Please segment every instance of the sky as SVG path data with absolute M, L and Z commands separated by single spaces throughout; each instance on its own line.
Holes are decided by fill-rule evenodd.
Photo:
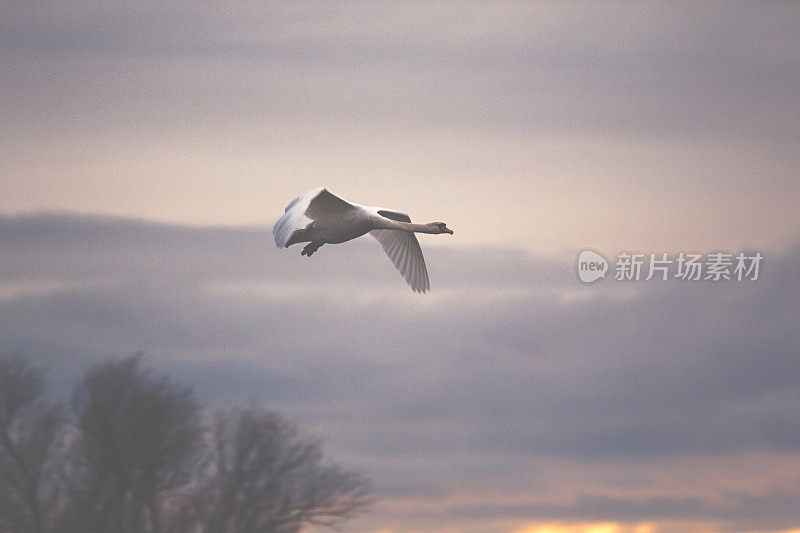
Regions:
M 202 3 L 8 3 L 0 22 L 0 350 L 49 366 L 53 394 L 64 394 L 90 364 L 143 350 L 152 366 L 191 386 L 209 406 L 255 402 L 281 412 L 323 440 L 330 459 L 368 475 L 380 499 L 370 512 L 344 528 L 363 533 L 558 533 L 785 532 L 800 528 L 800 185 L 800 6 L 792 2 L 548 3 Z M 273 246 L 270 229 L 291 199 L 321 184 L 350 201 L 407 211 L 415 222 L 446 221 L 454 236 L 421 235 L 433 290 L 414 295 L 370 238 L 320 249 L 311 259 Z M 758 280 L 614 280 L 613 260 L 623 253 L 763 254 Z M 577 276 L 577 255 L 589 248 L 613 264 L 605 279 L 583 284 Z

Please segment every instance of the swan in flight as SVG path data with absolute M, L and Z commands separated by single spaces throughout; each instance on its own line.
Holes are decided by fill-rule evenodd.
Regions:
M 364 206 L 347 201 L 320 187 L 297 198 L 286 207 L 285 213 L 273 226 L 273 234 L 277 247 L 284 248 L 297 243 L 308 242 L 300 254 L 310 256 L 324 244 L 336 244 L 345 242 L 368 233 L 380 243 L 394 265 L 414 291 L 423 293 L 431 288 L 421 249 L 414 232 L 434 234 L 454 234 L 442 221 L 425 224 L 413 224 L 408 214 L 382 208 Z M 304 215 L 313 221 L 302 229 L 296 228 Z

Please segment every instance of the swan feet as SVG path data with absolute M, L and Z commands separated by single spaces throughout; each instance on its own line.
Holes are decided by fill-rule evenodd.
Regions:
M 301 255 L 305 255 L 309 257 L 321 247 L 325 243 L 322 241 L 311 241 L 302 249 Z

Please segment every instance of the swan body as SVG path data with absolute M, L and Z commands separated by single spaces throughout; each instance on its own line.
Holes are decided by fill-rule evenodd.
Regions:
M 430 289 L 429 279 L 421 249 L 414 233 L 454 234 L 444 223 L 414 224 L 407 214 L 377 207 L 364 206 L 344 200 L 323 188 L 319 187 L 292 201 L 287 207 L 284 214 L 273 227 L 273 234 L 277 247 L 283 248 L 302 242 L 308 242 L 300 255 L 311 256 L 321 245 L 342 243 L 369 233 L 379 242 L 395 266 L 414 291 L 423 293 Z M 297 228 L 304 215 L 313 221 L 301 229 Z

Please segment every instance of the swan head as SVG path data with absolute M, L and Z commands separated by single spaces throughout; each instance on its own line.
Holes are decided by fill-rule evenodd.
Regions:
M 452 234 L 454 233 L 451 229 L 447 228 L 445 223 L 443 222 L 435 222 L 428 224 L 436 229 L 435 233 L 439 234 L 442 233 Z

